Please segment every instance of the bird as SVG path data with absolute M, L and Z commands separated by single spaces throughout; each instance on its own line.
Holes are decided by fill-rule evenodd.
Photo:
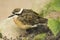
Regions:
M 20 8 L 22 9 L 18 8 L 15 8 L 12 12 L 13 15 L 17 15 L 19 17 L 15 18 L 14 17 L 14 21 L 17 26 L 22 29 L 26 29 L 34 27 L 37 27 L 37 25 L 45 25 L 47 23 L 47 19 L 39 16 L 40 15 L 31 9 L 26 9 Z M 10 17 L 11 17 L 11 16 L 10 15 Z
M 40 17 L 39 14 L 32 10 L 32 9 L 15 8 L 15 9 L 13 9 L 12 14 L 10 16 L 8 16 L 9 17 L 0 22 L 0 29 L 1 29 L 0 33 L 2 33 L 3 36 L 2 38 L 6 38 L 7 37 L 9 39 L 12 38 L 12 40 L 15 39 L 19 40 L 16 37 L 20 37 L 21 36 L 22 37 L 22 36 L 25 36 L 25 35 L 30 38 L 30 34 L 34 34 L 33 36 L 36 34 L 38 35 L 37 33 L 39 32 L 40 33 L 40 29 L 42 29 L 41 31 L 44 31 L 47 30 L 48 28 L 47 28 L 47 22 L 48 20 L 46 18 Z M 43 25 L 43 26 L 39 26 L 39 25 Z M 43 29 L 45 29 L 43 30 Z M 45 26 L 46 25 L 46 26 Z M 44 26 L 44 27 L 43 26 Z M 33 32 L 34 32 L 34 33 Z M 26 34 L 27 34 L 27 35 Z M 4 40 L 5 40 L 5 39 Z

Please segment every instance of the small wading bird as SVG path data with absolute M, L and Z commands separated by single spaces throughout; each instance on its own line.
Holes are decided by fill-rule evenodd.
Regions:
M 30 9 L 20 9 L 18 8 L 14 9 L 12 13 L 14 14 L 8 17 L 11 17 L 15 15 L 19 16 L 15 18 L 14 21 L 18 26 L 19 27 L 22 29 L 26 29 L 34 27 L 37 27 L 37 25 L 46 25 L 47 21 L 47 19 L 40 17 L 37 13 Z
M 3 37 L 5 36 L 9 39 L 12 37 L 12 39 L 16 39 L 16 37 L 18 37 L 19 35 L 22 35 L 26 33 L 26 29 L 27 31 L 31 28 L 38 27 L 38 25 L 46 25 L 47 24 L 47 19 L 40 17 L 37 13 L 30 9 L 20 9 L 20 8 L 17 8 L 13 10 L 12 15 L 10 16 L 6 19 L 4 21 L 0 22 L 0 29 L 1 29 L 1 33 L 2 33 Z M 27 30 L 27 29 L 29 29 Z M 36 29 L 36 28 L 35 28 Z

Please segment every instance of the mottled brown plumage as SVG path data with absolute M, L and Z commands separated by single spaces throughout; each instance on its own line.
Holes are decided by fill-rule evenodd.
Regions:
M 47 19 L 40 17 L 37 13 L 30 9 L 24 9 L 20 15 L 19 14 L 17 19 L 21 21 L 25 24 L 34 25 L 34 24 L 43 23 L 47 23 Z
M 19 11 L 22 9 L 17 8 L 15 9 L 14 9 L 12 13 L 13 13 L 13 17 L 15 15 L 17 15 L 17 18 L 14 18 L 14 23 L 18 26 L 16 27 L 20 27 L 18 28 L 23 30 L 25 31 L 21 33 L 23 34 L 19 35 L 19 37 L 26 37 L 27 38 L 28 36 L 28 39 L 33 40 L 33 38 L 37 35 L 38 35 L 42 33 L 46 33 L 48 36 L 48 31 L 51 35 L 52 33 L 49 28 L 48 29 L 47 22 L 48 20 L 45 18 L 40 17 L 37 13 L 30 9 L 23 9 L 23 10 L 19 15 Z M 35 27 L 31 27 L 35 25 L 37 24 L 37 26 Z M 47 25 L 42 25 L 45 24 Z M 10 17 L 12 17 L 11 15 Z M 38 24 L 39 24 L 39 25 L 38 26 Z M 40 26 L 40 24 L 41 24 L 41 25 Z M 27 26 L 28 26 L 28 27 L 27 28 Z M 49 36 L 50 36 L 50 35 L 49 34 Z

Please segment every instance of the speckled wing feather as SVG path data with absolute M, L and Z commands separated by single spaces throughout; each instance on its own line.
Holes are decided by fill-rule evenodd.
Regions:
M 25 24 L 33 25 L 36 24 L 43 23 L 47 23 L 47 19 L 45 18 L 40 17 L 37 13 L 30 9 L 24 9 L 21 15 L 17 16 L 19 17 L 17 18 Z

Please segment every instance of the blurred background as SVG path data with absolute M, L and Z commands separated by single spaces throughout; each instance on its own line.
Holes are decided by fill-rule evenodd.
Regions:
M 28 0 L 0 0 L 0 20 L 7 18 L 11 13 L 13 9 L 18 8 L 29 8 L 30 10 L 31 6 L 31 2 Z
M 0 20 L 7 18 L 11 13 L 13 9 L 18 8 L 22 8 L 33 9 L 34 11 L 38 11 L 41 10 L 45 4 L 49 2 L 51 0 L 0 0 Z M 38 6 L 39 6 L 39 7 L 38 8 Z M 40 10 L 38 10 L 38 9 L 39 9 Z

